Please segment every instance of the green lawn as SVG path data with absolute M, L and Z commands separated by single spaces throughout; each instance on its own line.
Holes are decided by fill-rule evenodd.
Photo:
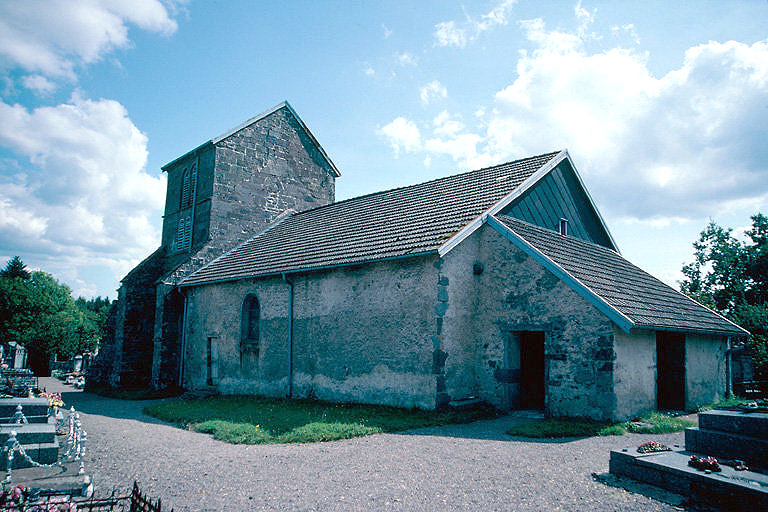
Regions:
M 539 438 L 588 437 L 599 435 L 622 435 L 629 432 L 635 433 L 656 434 L 669 433 L 681 431 L 687 427 L 694 426 L 694 422 L 655 412 L 643 417 L 634 422 L 611 423 L 569 419 L 557 419 L 553 418 L 516 425 L 507 431 L 509 435 L 522 437 Z
M 162 420 L 175 423 L 195 431 L 213 434 L 214 438 L 231 443 L 246 444 L 261 444 L 326 441 L 349 438 L 384 432 L 391 432 L 452 423 L 464 423 L 494 416 L 492 410 L 480 409 L 465 411 L 433 411 L 411 410 L 380 406 L 336 404 L 304 400 L 286 400 L 256 397 L 225 396 L 196 400 L 172 400 L 152 405 L 144 409 L 145 413 Z

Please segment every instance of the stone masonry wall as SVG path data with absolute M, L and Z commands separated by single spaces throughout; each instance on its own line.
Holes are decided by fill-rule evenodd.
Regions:
M 142 386 L 151 381 L 156 388 L 176 384 L 179 360 L 178 314 L 184 303 L 179 297 L 169 295 L 183 278 L 228 250 L 251 237 L 288 210 L 298 211 L 327 204 L 334 200 L 335 180 L 330 167 L 314 144 L 287 108 L 283 108 L 221 140 L 214 146 L 205 146 L 166 168 L 168 179 L 161 248 L 151 267 L 139 267 L 130 273 L 123 285 L 123 300 L 119 306 L 120 318 L 116 325 L 112 343 L 102 358 L 101 367 L 112 368 L 110 384 Z M 182 178 L 184 171 L 197 166 L 197 180 L 193 204 L 181 209 Z M 191 248 L 178 248 L 175 243 L 179 218 L 193 217 Z
M 294 396 L 318 398 L 324 400 L 383 404 L 405 407 L 433 408 L 435 404 L 435 384 L 430 336 L 434 323 L 435 294 L 433 283 L 437 281 L 436 258 L 413 258 L 301 275 L 289 276 L 294 282 Z M 187 345 L 185 363 L 185 384 L 191 388 L 206 388 L 207 339 L 216 339 L 216 387 L 224 393 L 253 393 L 284 397 L 288 390 L 288 309 L 289 285 L 278 278 L 269 278 L 211 285 L 189 289 Z M 243 301 L 247 293 L 256 293 L 261 307 L 259 355 L 240 351 L 241 319 Z
M 301 211 L 332 203 L 335 195 L 335 178 L 330 167 L 287 108 L 282 108 L 256 123 L 242 129 L 217 143 L 211 209 L 211 240 L 242 241 L 257 232 L 287 210 Z
M 446 286 L 447 298 L 440 341 L 445 360 L 445 392 L 453 399 L 474 394 L 501 408 L 507 408 L 519 391 L 515 378 L 518 369 L 504 367 L 504 341 L 515 331 L 545 331 L 545 412 L 549 415 L 605 419 L 613 417 L 617 400 L 613 392 L 614 340 L 613 323 L 578 294 L 486 224 L 446 255 L 441 270 Z

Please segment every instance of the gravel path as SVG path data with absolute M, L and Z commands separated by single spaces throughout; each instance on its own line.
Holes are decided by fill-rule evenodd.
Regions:
M 433 510 L 662 511 L 681 510 L 669 504 L 596 481 L 591 473 L 607 473 L 609 449 L 636 445 L 649 438 L 669 444 L 682 443 L 682 434 L 597 437 L 559 442 L 540 442 L 511 438 L 503 433 L 515 419 L 509 417 L 469 424 L 423 429 L 401 434 L 383 434 L 329 443 L 250 446 L 233 445 L 213 440 L 210 436 L 180 429 L 142 414 L 141 409 L 150 402 L 120 401 L 74 391 L 52 379 L 41 379 L 41 386 L 63 390 L 65 403 L 77 407 L 89 436 L 87 462 L 99 495 L 107 493 L 114 487 L 127 490 L 136 478 L 142 489 L 176 511 L 261 510 Z

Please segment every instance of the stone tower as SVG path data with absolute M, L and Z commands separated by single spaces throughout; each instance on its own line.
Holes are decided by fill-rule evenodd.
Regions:
M 167 190 L 162 232 L 161 246 L 123 278 L 110 321 L 110 332 L 90 372 L 89 385 L 105 385 L 124 388 L 165 387 L 177 384 L 183 323 L 184 297 L 175 286 L 179 281 L 213 259 L 264 229 L 278 217 L 292 211 L 301 211 L 334 202 L 335 180 L 340 173 L 306 126 L 287 102 L 283 102 L 223 134 L 206 142 L 161 168 L 167 173 Z

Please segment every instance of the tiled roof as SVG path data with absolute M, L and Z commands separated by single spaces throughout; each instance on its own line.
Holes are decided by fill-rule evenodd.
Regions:
M 525 241 L 634 323 L 633 327 L 645 327 L 689 331 L 699 331 L 743 336 L 748 334 L 724 318 L 672 288 L 631 263 L 610 249 L 542 228 L 508 216 L 499 215 L 495 217 Z
M 376 193 L 334 203 L 292 215 L 265 232 L 253 238 L 190 275 L 181 285 L 189 285 L 329 267 L 432 252 L 467 224 L 514 190 L 558 153 L 549 153 L 410 186 Z

